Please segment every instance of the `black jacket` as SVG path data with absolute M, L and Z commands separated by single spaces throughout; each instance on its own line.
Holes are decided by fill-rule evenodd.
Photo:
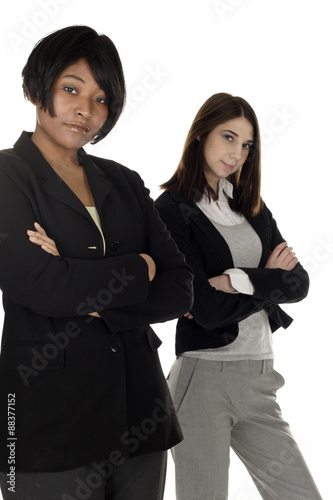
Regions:
M 106 254 L 104 258 L 101 234 L 84 206 L 44 159 L 27 134 L 23 133 L 13 149 L 0 152 L 0 284 L 2 290 L 5 314 L 0 363 L 0 462 L 2 470 L 8 470 L 8 438 L 16 438 L 16 470 L 53 470 L 73 468 L 93 461 L 108 459 L 113 452 L 126 456 L 167 449 L 180 441 L 181 433 L 172 405 L 157 353 L 160 341 L 148 324 L 169 320 L 184 314 L 192 305 L 192 273 L 161 220 L 138 174 L 114 162 L 90 156 L 80 149 L 79 158 L 84 167 L 100 218 L 106 242 Z M 53 257 L 29 241 L 26 232 L 38 221 L 55 241 L 61 257 Z M 138 253 L 147 253 L 155 260 L 157 268 L 156 278 L 149 283 L 146 263 Z M 8 430 L 8 399 L 15 398 L 16 417 L 14 437 Z M 87 314 L 96 310 L 103 319 L 93 318 Z
M 262 256 L 258 268 L 242 268 L 248 275 L 254 287 L 254 295 L 230 294 L 218 291 L 208 283 L 208 278 L 222 274 L 225 270 L 234 267 L 232 257 L 227 243 L 214 226 L 194 202 L 186 201 L 180 194 L 166 191 L 154 202 L 162 218 L 194 273 L 194 302 L 191 311 L 194 319 L 180 318 L 177 324 L 176 353 L 178 355 L 185 351 L 221 347 L 234 341 L 238 334 L 238 322 L 263 309 L 268 312 L 272 332 L 281 326 L 287 328 L 293 320 L 277 304 L 302 300 L 307 295 L 309 284 L 308 275 L 299 262 L 291 272 L 278 269 L 263 269 L 271 252 L 280 242 L 284 241 L 270 212 L 266 206 L 257 216 L 247 219 L 259 236 L 262 244 Z

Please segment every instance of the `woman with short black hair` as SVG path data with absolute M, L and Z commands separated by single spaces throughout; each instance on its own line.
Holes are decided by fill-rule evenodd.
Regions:
M 95 500 L 159 500 L 163 497 L 166 457 L 166 450 L 180 441 L 182 436 L 157 353 L 160 341 L 149 325 L 177 317 L 188 310 L 192 302 L 192 274 L 157 213 L 148 191 L 137 173 L 115 162 L 86 154 L 82 147 L 89 142 L 94 144 L 106 136 L 115 124 L 122 110 L 125 94 L 123 71 L 117 51 L 110 39 L 85 26 L 73 26 L 53 33 L 39 42 L 32 52 L 23 71 L 24 94 L 36 107 L 37 119 L 34 133 L 23 132 L 13 149 L 0 151 L 0 231 L 3 236 L 0 247 L 0 286 L 2 290 L 5 314 L 0 361 L 0 445 L 1 487 L 4 500 L 66 500 L 84 498 Z
M 257 118 L 252 108 L 244 99 L 221 92 L 210 97 L 199 110 L 190 128 L 179 165 L 172 178 L 161 186 L 166 190 L 155 202 L 161 216 L 194 273 L 194 302 L 192 308 L 178 320 L 176 338 L 176 359 L 169 376 L 169 385 L 185 439 L 172 450 L 175 457 L 177 500 L 226 500 L 228 496 L 228 475 L 230 446 L 246 466 L 262 497 L 267 500 L 320 500 L 320 496 L 287 423 L 283 420 L 276 399 L 276 391 L 285 384 L 282 376 L 274 370 L 272 332 L 280 327 L 287 328 L 293 320 L 281 309 L 280 304 L 300 301 L 307 296 L 309 284 L 308 276 L 292 250 L 282 238 L 275 221 L 260 195 L 260 136 Z
M 60 73 L 78 60 L 83 59 L 87 62 L 94 78 L 106 95 L 108 114 L 106 121 L 101 129 L 90 143 L 95 144 L 105 137 L 115 125 L 123 109 L 126 93 L 122 65 L 116 47 L 107 35 L 99 35 L 89 27 L 83 26 L 63 28 L 46 37 L 37 44 L 30 55 L 22 73 L 24 94 L 26 98 L 39 105 L 44 111 L 48 111 L 51 117 L 54 117 L 53 100 L 54 83 Z

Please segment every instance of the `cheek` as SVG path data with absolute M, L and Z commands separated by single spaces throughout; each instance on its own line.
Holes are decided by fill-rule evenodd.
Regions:
M 69 109 L 70 105 L 70 100 L 61 94 L 57 92 L 54 93 L 53 102 L 53 109 L 56 115 L 60 115 L 64 112 Z
M 223 153 L 223 149 L 219 141 L 209 140 L 209 137 L 205 144 L 204 151 L 204 157 L 206 161 L 206 163 L 210 163 L 215 161 L 220 158 Z
M 242 164 L 244 164 L 248 158 L 249 156 L 249 150 L 244 150 L 244 152 L 242 154 Z
M 108 117 L 108 111 L 107 107 L 106 109 L 102 108 L 104 109 L 99 109 L 95 116 L 96 116 L 96 127 L 99 129 L 103 126 L 106 121 Z

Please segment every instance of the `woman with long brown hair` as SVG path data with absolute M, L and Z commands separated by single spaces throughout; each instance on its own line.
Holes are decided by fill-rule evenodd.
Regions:
M 299 301 L 306 297 L 309 285 L 308 275 L 280 233 L 270 211 L 262 201 L 260 193 L 260 136 L 257 118 L 251 106 L 242 98 L 220 93 L 209 98 L 199 110 L 189 131 L 180 163 L 172 178 L 161 186 L 166 190 L 155 202 L 159 212 L 194 273 L 194 303 L 190 311 L 178 320 L 176 338 L 176 359 L 169 376 L 169 384 L 184 435 L 184 441 L 173 449 L 176 469 L 177 500 L 222 500 L 228 497 L 228 474 L 230 446 L 242 460 L 264 499 L 317 500 L 321 498 L 288 425 L 283 419 L 276 398 L 276 391 L 285 384 L 283 377 L 274 370 L 272 332 L 280 327 L 287 328 L 292 320 L 281 308 L 279 304 Z

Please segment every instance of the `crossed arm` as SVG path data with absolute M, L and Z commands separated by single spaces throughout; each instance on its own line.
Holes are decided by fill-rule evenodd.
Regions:
M 34 223 L 35 231 L 31 230 L 27 230 L 27 234 L 29 238 L 30 242 L 41 247 L 45 252 L 51 254 L 55 256 L 60 256 L 55 241 L 48 237 L 44 229 L 36 222 Z M 146 262 L 148 267 L 148 271 L 149 281 L 153 280 L 156 274 L 156 266 L 154 260 L 147 254 L 141 253 L 143 254 L 139 254 Z M 98 312 L 93 312 L 88 315 L 96 317 L 101 317 Z
M 298 262 L 298 259 L 293 251 L 293 248 L 288 246 L 287 242 L 282 242 L 277 245 L 271 253 L 267 261 L 265 268 L 268 269 L 281 269 L 287 271 L 292 271 Z M 48 237 L 43 228 L 37 223 L 35 223 L 35 231 L 29 230 L 27 232 L 30 241 L 35 244 L 40 246 L 44 251 L 55 256 L 60 256 L 55 241 Z M 221 274 L 221 275 L 209 278 L 208 281 L 213 288 L 219 291 L 230 294 L 237 292 L 237 291 L 231 284 L 230 276 L 227 274 Z M 156 273 L 156 267 L 153 259 L 148 254 L 139 254 L 146 261 L 148 268 L 149 279 L 151 282 L 154 278 Z M 193 317 L 189 311 L 184 316 L 189 319 L 193 319 Z M 101 317 L 96 311 L 89 314 L 96 317 Z
M 30 241 L 35 244 L 40 246 L 44 251 L 55 256 L 60 256 L 55 241 L 48 237 L 44 229 L 36 222 L 34 223 L 35 231 L 31 230 L 26 230 Z M 153 280 L 156 274 L 156 266 L 154 260 L 147 254 L 141 253 L 140 256 L 146 261 L 148 268 L 149 281 Z
M 293 253 L 293 248 L 288 246 L 287 242 L 282 242 L 276 246 L 270 255 L 265 266 L 266 269 L 280 269 L 284 270 L 289 271 L 293 270 L 296 265 L 298 260 L 294 251 Z M 231 294 L 238 291 L 232 286 L 230 276 L 227 274 L 222 274 L 217 276 L 209 278 L 208 281 L 212 287 L 222 292 Z M 184 316 L 189 319 L 193 319 L 193 317 L 188 311 Z
M 289 247 L 286 242 L 283 242 L 278 245 L 275 248 L 271 253 L 264 268 L 276 269 L 278 268 L 283 270 L 290 271 L 296 266 L 298 260 L 292 247 Z M 237 291 L 236 289 L 232 287 L 230 277 L 228 274 L 223 274 L 218 276 L 213 277 L 208 280 L 212 286 L 218 290 L 222 291 L 226 293 L 233 293 Z

